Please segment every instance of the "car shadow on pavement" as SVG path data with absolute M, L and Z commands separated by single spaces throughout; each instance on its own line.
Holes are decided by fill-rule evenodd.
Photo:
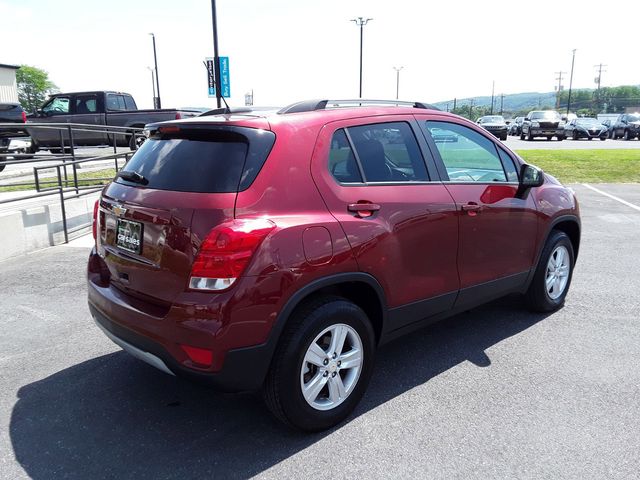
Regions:
M 246 478 L 259 473 L 295 454 L 343 427 L 317 434 L 303 434 L 289 430 L 274 419 L 256 394 L 222 394 L 161 373 L 122 352 L 116 352 L 86 361 L 21 388 L 11 416 L 10 435 L 16 458 L 29 476 L 34 479 L 67 478 L 194 478 L 199 477 Z M 367 393 L 350 421 L 464 361 L 469 361 L 481 367 L 489 366 L 491 362 L 485 351 L 493 345 L 526 329 L 546 317 L 522 310 L 519 297 L 509 297 L 439 323 L 385 346 L 379 351 L 372 380 Z

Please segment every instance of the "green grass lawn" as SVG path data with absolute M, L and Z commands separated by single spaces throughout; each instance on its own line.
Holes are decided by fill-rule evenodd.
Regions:
M 79 186 L 105 185 L 112 180 L 116 173 L 114 168 L 111 168 L 85 172 L 78 171 L 77 177 Z M 21 182 L 20 184 L 16 184 L 9 186 L 0 186 L 0 192 L 35 190 L 35 184 L 32 182 Z M 57 185 L 57 177 L 53 177 L 51 178 L 44 178 L 40 180 L 41 188 L 53 187 Z M 65 185 L 70 187 L 74 186 L 73 181 L 73 172 L 71 168 L 68 168 L 68 176 L 69 182 Z
M 517 152 L 524 160 L 541 168 L 545 171 L 559 179 L 562 183 L 599 182 L 609 183 L 624 182 L 640 182 L 640 149 L 615 149 L 599 150 L 521 150 Z

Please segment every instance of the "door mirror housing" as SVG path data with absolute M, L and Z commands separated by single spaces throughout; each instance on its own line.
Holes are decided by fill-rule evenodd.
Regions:
M 521 169 L 520 182 L 520 188 L 522 190 L 541 186 L 544 182 L 544 176 L 543 171 L 539 168 L 535 166 L 527 164 L 524 164 Z
M 531 120 L 530 117 L 526 117 L 525 116 L 524 121 L 530 121 Z

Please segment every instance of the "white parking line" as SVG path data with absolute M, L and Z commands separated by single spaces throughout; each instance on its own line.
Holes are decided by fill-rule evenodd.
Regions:
M 610 198 L 638 211 L 640 211 L 640 206 L 635 205 L 620 198 L 610 194 L 590 185 L 586 184 L 581 184 L 585 187 L 590 189 L 600 194 Z

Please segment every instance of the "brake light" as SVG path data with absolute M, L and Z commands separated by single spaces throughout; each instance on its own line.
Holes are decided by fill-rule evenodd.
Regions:
M 21 113 L 22 118 L 22 122 L 25 123 L 27 122 L 27 118 L 26 113 L 24 110 Z
M 180 131 L 180 127 L 176 126 L 163 126 L 158 129 L 159 133 L 164 134 L 178 133 Z
M 275 229 L 275 223 L 265 219 L 243 219 L 228 222 L 220 225 L 211 230 L 201 245 L 192 267 L 189 288 L 197 290 L 219 291 L 230 287 L 245 270 L 258 247 L 271 231 Z
M 182 114 L 179 112 L 178 111 L 175 115 L 175 119 L 178 120 L 182 119 Z
M 99 202 L 101 200 L 97 199 L 94 205 L 93 211 L 93 215 L 92 230 L 94 240 L 98 239 L 97 238 L 97 224 L 98 220 Z

